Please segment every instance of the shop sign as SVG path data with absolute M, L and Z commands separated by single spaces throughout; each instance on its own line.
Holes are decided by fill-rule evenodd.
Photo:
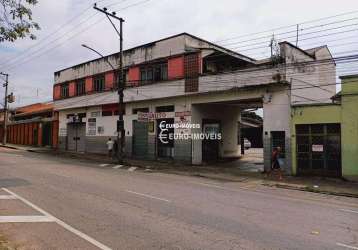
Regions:
M 323 145 L 321 145 L 313 144 L 312 147 L 312 152 L 323 152 L 324 150 L 324 149 Z
M 145 122 L 152 121 L 156 119 L 162 119 L 167 117 L 166 113 L 164 112 L 147 112 L 149 113 L 138 112 L 138 121 Z

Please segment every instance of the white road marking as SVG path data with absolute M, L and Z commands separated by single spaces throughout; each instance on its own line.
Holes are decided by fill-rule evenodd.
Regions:
M 136 192 L 128 190 L 126 190 L 126 192 L 134 194 L 145 197 L 153 199 L 155 199 L 163 201 L 170 203 L 171 201 L 166 199 L 157 197 L 150 195 Z
M 114 169 L 118 169 L 123 167 L 125 165 L 117 165 L 112 168 Z
M 352 213 L 357 213 L 358 215 L 358 211 L 351 210 L 347 209 L 339 209 L 339 211 L 347 212 Z
M 131 172 L 132 172 L 136 170 L 138 168 L 136 167 L 131 167 L 127 170 Z
M 40 215 L 42 216 L 0 216 L 0 223 L 21 223 L 38 222 L 55 222 L 54 218 L 46 216 Z
M 350 249 L 358 250 L 358 247 L 344 244 L 342 243 L 336 243 L 337 247 L 338 246 L 344 247 Z
M 101 164 L 98 166 L 103 167 L 105 167 L 111 165 L 109 164 Z
M 226 189 L 227 188 L 218 185 L 206 183 L 196 182 L 192 182 L 195 184 L 206 186 L 211 187 L 222 189 Z
M 0 200 L 10 200 L 17 199 L 15 196 L 11 195 L 0 195 Z
M 2 189 L 15 197 L 34 209 L 46 216 L 53 219 L 55 223 L 56 223 L 64 228 L 69 231 L 73 233 L 79 237 L 87 241 L 100 249 L 105 250 L 112 250 L 111 248 L 103 244 L 91 237 L 74 228 L 61 220 L 53 216 L 37 206 L 19 195 L 11 191 L 6 188 L 2 188 Z

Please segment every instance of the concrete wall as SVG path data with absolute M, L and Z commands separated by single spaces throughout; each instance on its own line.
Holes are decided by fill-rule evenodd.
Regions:
M 269 91 L 264 94 L 263 103 L 263 128 L 264 136 L 263 134 L 264 154 L 264 164 L 265 170 L 270 169 L 271 165 L 272 141 L 271 132 L 276 131 L 284 131 L 286 139 L 285 140 L 285 166 L 281 166 L 285 171 L 286 173 L 291 174 L 291 130 L 290 126 L 291 114 L 290 97 L 289 90 L 282 88 L 280 89 L 273 89 Z
M 342 172 L 343 177 L 347 179 L 352 180 L 358 181 L 358 75 L 355 76 L 342 78 L 342 97 L 341 101 L 342 109 Z

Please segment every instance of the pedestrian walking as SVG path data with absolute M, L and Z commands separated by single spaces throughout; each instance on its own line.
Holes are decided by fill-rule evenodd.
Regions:
M 106 144 L 107 146 L 108 153 L 108 157 L 110 157 L 111 159 L 112 156 L 114 143 L 111 138 L 109 138 Z
M 279 157 L 281 150 L 281 148 L 279 147 L 275 147 L 272 152 L 271 163 L 271 167 L 267 175 L 267 176 L 271 176 L 272 172 L 277 172 L 279 177 L 279 180 L 282 180 L 282 172 L 280 164 Z

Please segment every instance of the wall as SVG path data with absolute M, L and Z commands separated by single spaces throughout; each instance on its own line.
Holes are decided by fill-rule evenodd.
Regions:
M 124 51 L 124 67 L 142 63 L 155 59 L 163 57 L 167 57 L 172 55 L 181 54 L 185 52 L 185 40 L 184 36 L 179 36 L 169 39 L 160 41 L 152 43 L 142 47 L 131 49 Z M 97 74 L 113 70 L 107 63 L 106 59 L 101 58 L 94 61 L 89 62 L 66 69 L 55 73 L 55 83 L 60 83 L 73 80 L 82 78 L 88 76 Z M 108 60 L 114 67 L 118 67 L 119 63 L 119 58 L 118 54 L 108 56 Z
M 293 105 L 319 103 L 331 103 L 331 98 L 336 92 L 335 86 L 336 78 L 336 71 L 335 64 L 327 47 L 320 47 L 311 51 L 305 52 L 287 43 L 281 43 L 281 52 L 287 65 L 286 72 L 286 80 L 291 83 L 291 102 Z M 305 64 L 302 62 L 308 62 Z
M 31 122 L 26 122 L 13 124 L 9 124 L 7 128 L 8 135 L 7 136 L 7 141 L 8 143 L 24 145 L 37 146 L 42 146 L 42 123 L 39 121 L 35 121 Z M 36 129 L 37 131 L 37 138 L 34 138 Z M 53 123 L 52 121 L 52 125 L 53 127 Z
M 358 181 L 358 115 L 358 75 L 350 77 L 342 77 L 341 106 L 342 104 L 342 169 L 342 173 L 343 177 L 347 179 L 352 180 Z
M 265 170 L 270 169 L 271 165 L 271 154 L 272 150 L 271 141 L 272 140 L 271 135 L 272 131 L 285 131 L 285 148 L 286 152 L 285 157 L 285 165 L 283 168 L 287 174 L 291 174 L 291 138 L 290 119 L 291 121 L 290 112 L 290 98 L 289 91 L 283 87 L 284 88 L 280 88 L 272 89 L 264 94 L 263 103 L 263 129 L 264 133 L 263 137 L 264 151 L 264 164 Z
M 297 156 L 296 151 L 297 150 L 296 145 L 296 136 L 295 125 L 300 124 L 311 124 L 334 123 L 341 123 L 341 106 L 337 105 L 329 104 L 324 105 L 310 106 L 298 106 L 292 108 L 292 128 L 291 126 L 292 134 L 291 146 L 292 150 L 292 173 L 295 174 L 297 173 L 297 164 L 296 160 Z M 343 134 L 343 127 L 342 132 Z

